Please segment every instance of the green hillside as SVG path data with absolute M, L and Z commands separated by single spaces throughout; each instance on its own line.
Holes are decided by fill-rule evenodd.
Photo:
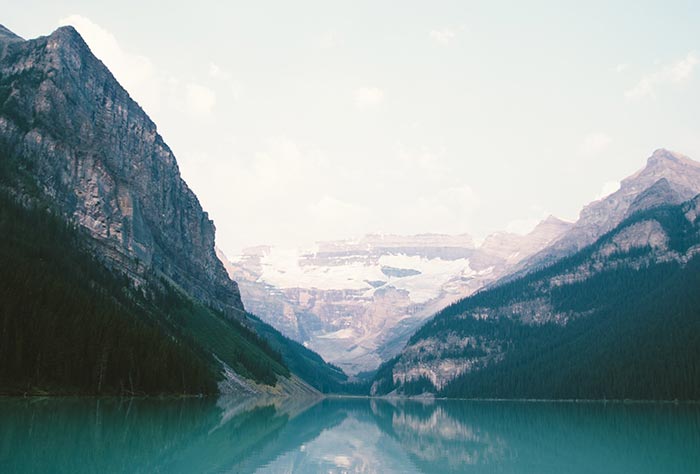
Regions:
M 626 270 L 612 271 L 565 290 L 554 300 L 560 305 L 589 301 L 599 305 L 592 315 L 578 319 L 564 326 L 527 327 L 511 321 L 496 321 L 491 328 L 488 322 L 474 321 L 473 331 L 499 331 L 511 337 L 513 348 L 500 364 L 457 378 L 440 393 L 448 397 L 513 398 L 616 399 L 671 399 L 700 400 L 700 263 L 700 258 L 694 258 L 685 268 L 674 264 L 659 265 L 642 270 Z M 599 300 L 607 294 L 608 301 Z
M 192 300 L 163 281 L 136 289 L 126 278 L 114 274 L 93 258 L 86 248 L 86 236 L 39 206 L 21 206 L 3 192 L 0 199 L 0 324 L 0 393 L 162 394 L 167 393 L 214 393 L 222 370 L 214 355 L 246 378 L 274 386 L 277 376 L 289 376 L 289 372 L 280 355 L 252 330 Z

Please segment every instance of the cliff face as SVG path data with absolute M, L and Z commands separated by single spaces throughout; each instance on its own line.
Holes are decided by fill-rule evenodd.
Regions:
M 64 216 L 82 227 L 93 237 L 97 254 L 109 264 L 129 274 L 137 281 L 150 273 L 167 278 L 196 298 L 233 316 L 243 309 L 236 283 L 231 281 L 214 251 L 215 228 L 193 193 L 182 179 L 174 156 L 147 115 L 119 84 L 102 62 L 97 59 L 73 27 L 61 27 L 49 36 L 25 41 L 0 26 L 0 158 L 8 167 L 30 178 L 31 183 L 23 182 L 23 188 L 34 187 L 54 204 Z

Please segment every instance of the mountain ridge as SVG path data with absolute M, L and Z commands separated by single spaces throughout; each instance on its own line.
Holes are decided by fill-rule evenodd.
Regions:
M 444 309 L 414 334 L 400 355 L 380 367 L 372 387 L 372 394 L 400 393 L 414 395 L 425 391 L 450 396 L 513 398 L 603 398 L 606 385 L 594 376 L 581 374 L 578 381 L 573 374 L 586 368 L 575 359 L 594 358 L 615 350 L 615 340 L 607 336 L 597 344 L 594 336 L 609 326 L 608 333 L 622 337 L 627 332 L 641 335 L 636 342 L 662 359 L 657 363 L 627 344 L 620 361 L 610 360 L 599 368 L 601 373 L 609 373 L 620 382 L 608 386 L 612 397 L 663 398 L 675 393 L 681 398 L 696 397 L 700 390 L 698 377 L 692 375 L 693 345 L 688 338 L 695 334 L 697 308 L 692 295 L 700 262 L 700 194 L 681 204 L 665 203 L 635 212 L 590 245 L 549 265 L 485 289 Z M 660 328 L 653 332 L 644 332 L 645 325 L 634 320 L 635 312 L 653 328 L 664 324 L 665 316 L 689 336 L 677 336 Z M 649 376 L 666 378 L 673 387 L 655 386 Z M 659 303 L 646 295 L 659 287 Z M 636 379 L 645 381 L 647 389 L 629 377 L 634 372 Z M 654 337 L 663 342 L 660 348 L 655 347 Z M 657 371 L 667 367 L 665 376 Z M 587 340 L 587 345 L 579 344 L 577 340 Z M 647 363 L 650 373 L 643 374 Z M 551 366 L 552 374 L 544 373 Z
M 219 255 L 232 278 L 239 282 L 244 302 L 250 311 L 282 331 L 286 336 L 306 345 L 351 374 L 373 370 L 382 362 L 394 356 L 424 320 L 447 305 L 498 279 L 516 262 L 549 243 L 572 225 L 550 215 L 527 234 L 495 233 L 477 246 L 470 235 L 420 234 L 412 236 L 373 234 L 357 239 L 342 241 L 318 242 L 315 249 L 287 251 L 270 246 L 258 246 L 244 251 L 243 255 L 228 259 L 219 250 Z
M 700 192 L 700 164 L 684 155 L 660 147 L 648 157 L 645 167 L 622 180 L 619 189 L 611 194 L 584 206 L 572 228 L 550 245 L 519 263 L 512 275 L 517 276 L 568 255 L 592 243 L 599 237 L 613 228 L 623 220 L 634 201 L 639 195 L 661 179 L 665 179 L 671 193 L 677 194 L 681 202 L 690 199 Z

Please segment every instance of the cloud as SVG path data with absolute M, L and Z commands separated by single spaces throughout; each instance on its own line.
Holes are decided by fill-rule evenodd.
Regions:
M 458 186 L 452 186 L 438 192 L 436 196 L 436 202 L 440 203 L 444 203 L 449 207 L 458 209 L 462 212 L 466 212 L 470 213 L 479 207 L 481 203 L 480 198 L 471 186 L 465 184 Z
M 534 218 L 529 218 L 515 219 L 509 222 L 506 226 L 506 231 L 512 233 L 522 235 L 526 235 L 532 231 L 546 216 Z
M 163 71 L 158 69 L 148 57 L 125 50 L 112 33 L 86 17 L 74 14 L 58 20 L 59 26 L 70 25 L 76 28 L 88 45 L 95 56 L 105 64 L 120 83 L 148 114 L 155 118 L 164 118 L 166 114 L 163 108 L 172 107 L 179 109 L 184 109 L 198 116 L 210 113 L 216 102 L 216 95 L 211 89 L 203 85 L 192 82 L 183 85 L 182 81 Z M 210 66 L 209 74 L 218 74 L 222 72 Z M 156 120 L 160 126 L 165 120 Z
M 399 162 L 403 167 L 420 168 L 424 172 L 429 172 L 432 170 L 442 172 L 446 171 L 442 165 L 440 153 L 437 153 L 433 150 L 426 148 L 422 148 L 418 150 L 414 150 L 407 147 L 401 143 L 396 143 L 396 155 Z
M 599 200 L 604 198 L 615 192 L 620 189 L 620 181 L 607 181 L 603 186 L 600 192 L 596 197 L 595 200 Z
M 325 149 L 319 145 L 288 136 L 272 137 L 251 142 L 244 136 L 223 144 L 219 151 L 208 148 L 182 153 L 177 157 L 183 174 L 217 225 L 217 244 L 233 256 L 242 247 L 263 244 L 304 247 L 318 240 L 332 240 L 358 236 L 373 232 L 384 232 L 408 235 L 424 232 L 462 233 L 472 231 L 476 213 L 485 202 L 464 176 L 445 166 L 444 152 L 439 148 L 397 146 L 379 160 L 365 159 L 353 152 L 343 155 Z
M 515 233 L 521 235 L 525 235 L 531 232 L 536 226 L 552 214 L 539 205 L 532 205 L 529 210 L 529 217 L 516 218 L 507 223 L 505 230 L 508 232 Z
M 364 212 L 363 208 L 359 206 L 342 201 L 332 196 L 324 195 L 319 201 L 309 206 L 309 208 L 312 214 L 324 218 L 337 218 L 349 212 L 354 213 Z
M 242 94 L 243 88 L 239 81 L 235 80 L 232 73 L 223 69 L 219 64 L 210 61 L 208 68 L 208 75 L 211 79 L 225 83 L 233 96 L 234 100 L 239 100 Z
M 624 63 L 620 63 L 615 66 L 615 70 L 617 73 L 621 73 L 625 71 L 628 67 L 628 64 Z
M 334 48 L 339 45 L 340 41 L 339 35 L 334 31 L 327 31 L 316 38 L 316 43 L 319 48 L 325 50 L 329 50 Z
M 366 222 L 371 215 L 371 211 L 358 204 L 346 202 L 330 195 L 325 195 L 320 199 L 307 207 L 307 211 L 312 219 L 320 228 L 332 229 L 332 234 L 327 234 L 331 236 L 359 237 L 358 232 L 367 227 Z
M 354 95 L 354 103 L 357 108 L 362 109 L 373 107 L 381 103 L 384 99 L 384 93 L 381 89 L 374 87 L 362 87 L 355 90 Z
M 292 193 L 299 197 L 299 188 L 306 179 L 317 179 L 321 181 L 319 174 L 325 169 L 325 158 L 316 148 L 303 148 L 294 141 L 286 137 L 273 137 L 266 140 L 264 149 L 255 153 L 253 159 L 238 165 L 243 165 L 238 176 L 249 183 L 253 190 L 257 188 L 260 192 L 262 200 L 273 196 L 281 198 Z
M 668 73 L 671 82 L 679 82 L 687 80 L 690 76 L 694 68 L 698 63 L 698 58 L 695 54 L 691 52 L 683 59 L 675 63 L 669 68 Z
M 302 143 L 287 136 L 265 138 L 251 147 L 243 141 L 232 141 L 224 146 L 225 150 L 213 153 L 206 150 L 181 154 L 179 161 L 184 175 L 216 223 L 218 244 L 233 255 L 238 248 L 265 243 L 279 245 L 307 245 L 315 240 L 336 239 L 365 232 L 368 228 L 364 218 L 371 213 L 361 214 L 363 204 L 347 199 L 352 194 L 347 183 L 348 176 L 336 174 L 337 162 L 328 158 L 323 150 L 312 144 Z
M 700 62 L 695 52 L 690 52 L 682 59 L 672 64 L 664 66 L 658 70 L 644 77 L 633 87 L 623 93 L 628 100 L 638 100 L 649 97 L 654 98 L 656 89 L 660 86 L 678 84 L 685 82 L 690 78 L 696 65 Z
M 597 133 L 592 133 L 586 136 L 579 147 L 579 155 L 586 157 L 589 157 L 597 155 L 608 148 L 613 139 L 603 132 L 595 132 Z
M 199 116 L 202 116 L 210 114 L 216 103 L 216 93 L 208 87 L 192 83 L 185 85 L 186 103 L 190 111 Z
M 456 35 L 450 28 L 444 28 L 437 30 L 431 30 L 429 33 L 430 38 L 437 43 L 444 46 L 448 45 L 455 39 Z
M 228 74 L 223 72 L 221 68 L 218 64 L 211 62 L 208 68 L 208 72 L 210 77 L 216 79 L 223 78 L 227 79 L 231 77 Z
M 423 224 L 425 228 L 434 229 L 441 232 L 453 233 L 464 227 L 465 222 L 481 204 L 481 199 L 471 186 L 464 184 L 443 188 L 429 195 L 420 196 L 413 202 L 408 201 L 402 212 L 405 218 L 412 219 Z

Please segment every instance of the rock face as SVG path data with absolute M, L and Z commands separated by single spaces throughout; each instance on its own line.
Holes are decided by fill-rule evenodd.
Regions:
M 49 36 L 25 41 L 0 26 L 0 160 L 5 160 L 31 178 L 31 183 L 23 182 L 25 191 L 35 188 L 66 217 L 86 230 L 94 239 L 97 254 L 111 265 L 124 271 L 137 281 L 150 274 L 170 280 L 198 299 L 233 316 L 243 310 L 237 286 L 229 277 L 214 251 L 214 225 L 180 175 L 174 155 L 157 132 L 156 126 L 90 50 L 78 33 L 71 27 L 61 27 Z
M 239 282 L 246 307 L 289 337 L 303 343 L 350 374 L 373 369 L 399 352 L 410 336 L 425 320 L 450 303 L 469 295 L 505 274 L 515 263 L 539 250 L 566 231 L 571 225 L 550 216 L 526 236 L 501 233 L 489 237 L 478 248 L 468 234 L 455 236 L 430 234 L 412 236 L 370 235 L 355 241 L 321 242 L 312 250 L 286 250 L 263 246 L 249 249 L 229 262 L 221 255 L 232 278 Z
M 583 208 L 576 223 L 556 241 L 531 257 L 523 261 L 516 267 L 520 271 L 533 269 L 541 266 L 573 253 L 592 243 L 604 234 L 620 224 L 624 218 L 635 212 L 661 204 L 678 204 L 692 198 L 700 192 L 700 164 L 681 154 L 659 148 L 648 158 L 646 167 L 622 181 L 619 190 L 604 198 L 593 202 Z

